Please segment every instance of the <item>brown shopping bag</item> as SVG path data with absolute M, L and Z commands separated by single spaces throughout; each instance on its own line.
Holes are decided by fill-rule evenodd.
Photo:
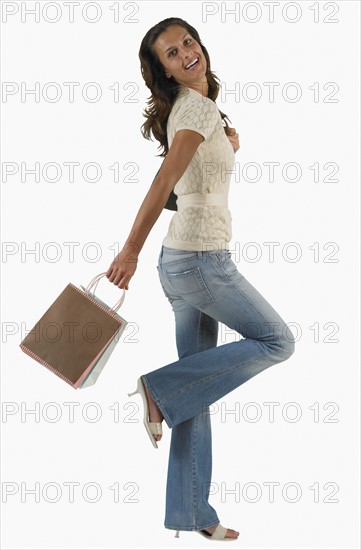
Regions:
M 20 348 L 24 352 L 43 365 L 76 389 L 87 387 L 94 384 L 114 349 L 127 323 L 116 311 L 121 307 L 125 297 L 125 289 L 116 304 L 111 308 L 92 293 L 91 289 L 95 283 L 94 291 L 101 277 L 106 276 L 106 271 L 94 277 L 86 289 L 81 290 L 71 283 L 68 284 L 21 343 Z

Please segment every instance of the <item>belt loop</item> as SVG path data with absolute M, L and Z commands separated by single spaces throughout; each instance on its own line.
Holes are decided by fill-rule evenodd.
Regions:
M 197 251 L 197 255 L 198 259 L 202 259 L 202 251 Z

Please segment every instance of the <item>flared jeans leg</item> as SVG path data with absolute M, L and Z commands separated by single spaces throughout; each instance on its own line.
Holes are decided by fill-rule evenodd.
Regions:
M 208 495 L 195 497 L 190 480 L 198 477 L 201 483 L 208 481 L 210 465 L 203 466 L 199 461 L 192 462 L 193 453 L 182 455 L 180 449 L 191 441 L 201 441 L 202 434 L 206 434 L 206 445 L 210 445 L 210 431 L 199 431 L 206 423 L 202 418 L 210 405 L 269 367 L 286 360 L 293 354 L 295 345 L 294 336 L 281 317 L 270 304 L 239 271 L 226 250 L 216 250 L 204 252 L 184 251 L 162 247 L 158 264 L 159 275 L 164 292 L 172 305 L 176 318 L 176 334 L 187 333 L 188 318 L 177 314 L 186 304 L 206 315 L 205 319 L 212 319 L 223 324 L 236 331 L 243 337 L 238 341 L 216 346 L 206 347 L 202 350 L 191 354 L 183 353 L 181 359 L 143 375 L 142 378 L 169 427 L 175 429 L 193 418 L 189 430 L 180 428 L 171 450 L 171 469 L 168 477 L 169 495 L 175 494 L 178 484 L 178 498 L 173 504 L 167 493 L 167 526 L 177 529 L 190 530 L 204 528 L 219 522 L 216 513 L 212 520 L 212 508 L 204 509 L 210 521 L 207 525 L 200 525 L 201 521 L 209 522 L 202 517 L 198 518 L 189 511 L 203 510 L 202 505 L 208 501 Z M 183 468 L 188 474 L 173 478 L 173 473 Z M 182 501 L 182 495 L 191 495 L 196 499 L 191 502 Z M 179 463 L 175 469 L 173 459 L 177 456 Z M 178 515 L 182 509 L 184 516 Z
M 176 426 L 172 430 L 167 479 L 165 527 L 170 529 L 187 530 L 199 530 L 219 523 L 218 515 L 208 501 L 212 470 L 212 451 L 211 422 L 208 405 L 202 412 Z M 172 306 L 175 314 L 176 330 L 176 340 L 179 359 L 217 346 L 218 322 L 181 299 L 172 301 Z

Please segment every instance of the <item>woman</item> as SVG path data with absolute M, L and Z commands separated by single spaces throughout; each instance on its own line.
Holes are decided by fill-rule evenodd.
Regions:
M 240 533 L 221 526 L 216 512 L 208 501 L 212 464 L 210 405 L 268 367 L 288 359 L 294 351 L 294 339 L 281 317 L 237 269 L 231 258 L 228 244 L 231 238 L 231 218 L 227 203 L 229 183 L 234 163 L 234 153 L 239 147 L 237 134 L 227 138 L 230 129 L 222 123 L 226 116 L 218 110 L 215 102 L 219 89 L 218 78 L 211 72 L 209 55 L 196 30 L 181 18 L 167 18 L 151 28 L 144 37 L 139 52 L 143 77 L 152 94 L 142 134 L 149 139 L 151 131 L 163 147 L 165 159 L 140 208 L 124 247 L 111 264 L 106 274 L 110 282 L 122 289 L 127 289 L 136 269 L 138 256 L 150 231 L 174 189 L 177 196 L 177 210 L 170 223 L 168 233 L 163 241 L 157 267 L 163 290 L 175 314 L 178 361 L 143 375 L 138 381 L 137 392 L 142 395 L 144 406 L 144 424 L 155 447 L 161 438 L 163 418 L 172 431 L 167 483 L 165 527 L 176 530 L 194 530 L 209 538 L 221 540 L 236 539 Z M 244 336 L 239 341 L 217 346 L 217 334 L 219 321 Z

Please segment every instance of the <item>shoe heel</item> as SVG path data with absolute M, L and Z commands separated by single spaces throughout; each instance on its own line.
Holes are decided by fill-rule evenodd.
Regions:
M 140 377 L 137 381 L 137 386 L 135 390 L 136 391 L 134 391 L 130 393 L 128 393 L 128 397 L 130 397 L 138 393 L 139 395 L 140 393 L 140 388 L 141 380 Z
M 142 381 L 141 376 L 137 382 L 137 386 L 135 391 L 128 394 L 129 397 L 134 396 L 132 395 L 138 394 L 141 396 L 143 403 L 144 410 L 143 423 L 153 446 L 153 447 L 158 448 L 157 443 L 153 436 L 151 429 L 151 425 L 157 424 L 149 422 L 149 408 L 145 388 Z M 163 433 L 160 427 L 160 431 L 161 432 L 157 431 L 157 435 Z
M 175 536 L 175 538 L 179 538 L 179 530 L 177 530 Z

